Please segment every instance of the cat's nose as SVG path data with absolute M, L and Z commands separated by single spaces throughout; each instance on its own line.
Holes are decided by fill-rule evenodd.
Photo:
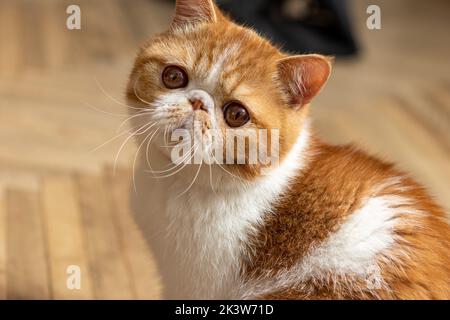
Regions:
M 201 99 L 192 98 L 188 100 L 190 101 L 190 102 L 194 111 L 201 110 L 208 112 L 207 107 L 206 107 Z
M 188 92 L 187 97 L 187 98 L 191 105 L 194 112 L 198 110 L 202 110 L 208 112 L 214 110 L 214 101 L 212 97 L 211 97 L 209 93 L 203 90 L 195 89 L 197 90 L 192 90 Z

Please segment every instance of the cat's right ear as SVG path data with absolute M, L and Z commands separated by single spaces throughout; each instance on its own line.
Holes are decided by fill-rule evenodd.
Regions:
M 176 7 L 175 16 L 171 28 L 180 28 L 198 23 L 205 22 L 213 22 L 217 21 L 217 15 L 215 6 L 212 0 L 176 0 Z
M 278 69 L 278 78 L 287 97 L 287 103 L 292 107 L 298 109 L 307 104 L 316 96 L 325 84 L 330 76 L 332 65 L 332 58 L 327 57 L 320 55 L 310 54 L 312 55 L 303 55 L 291 56 L 278 61 L 277 67 Z

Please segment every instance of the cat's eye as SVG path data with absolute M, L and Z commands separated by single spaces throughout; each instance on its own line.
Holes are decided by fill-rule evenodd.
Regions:
M 234 128 L 241 127 L 247 123 L 250 119 L 250 115 L 248 111 L 241 103 L 234 101 L 232 101 L 225 105 L 224 109 L 224 118 L 226 122 L 229 126 Z
M 172 66 L 167 66 L 164 70 L 162 74 L 162 80 L 165 86 L 169 89 L 176 89 L 183 88 L 187 86 L 189 81 L 187 73 L 181 68 L 177 66 L 171 65 Z

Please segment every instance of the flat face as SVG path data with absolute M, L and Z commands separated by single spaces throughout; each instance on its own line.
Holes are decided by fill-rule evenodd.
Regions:
M 169 132 L 181 128 L 193 130 L 196 123 L 201 127 L 205 150 L 211 147 L 212 139 L 206 131 L 210 129 L 216 131 L 222 144 L 224 157 L 226 157 L 227 132 L 246 137 L 248 143 L 249 136 L 254 137 L 256 145 L 265 144 L 270 149 L 272 136 L 269 132 L 267 140 L 263 143 L 260 130 L 276 130 L 277 144 L 277 156 L 282 158 L 297 140 L 306 111 L 293 110 L 286 103 L 277 68 L 278 61 L 284 57 L 275 47 L 252 31 L 238 26 L 228 21 L 220 23 L 205 23 L 175 30 L 162 34 L 151 40 L 141 50 L 132 73 L 128 91 L 128 99 L 143 108 L 151 109 L 152 113 L 148 120 L 164 128 L 169 127 Z M 249 156 L 250 142 L 245 145 L 244 164 L 233 168 L 247 177 L 258 175 L 260 162 L 250 165 Z M 193 108 L 193 101 L 201 101 L 201 105 Z M 238 163 L 236 151 L 233 155 L 234 164 Z M 172 79 L 167 75 L 167 71 L 172 73 Z

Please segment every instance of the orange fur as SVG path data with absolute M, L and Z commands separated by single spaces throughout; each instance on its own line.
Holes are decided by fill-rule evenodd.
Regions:
M 249 249 L 252 255 L 243 266 L 243 276 L 250 279 L 269 274 L 274 275 L 281 270 L 288 269 L 303 258 L 314 245 L 323 241 L 340 227 L 366 196 L 399 195 L 413 200 L 411 206 L 425 214 L 412 223 L 398 224 L 394 231 L 400 239 L 392 249 L 393 253 L 397 250 L 407 251 L 409 256 L 402 256 L 394 262 L 380 261 L 382 274 L 388 287 L 375 290 L 367 290 L 367 284 L 361 279 L 335 279 L 320 283 L 311 280 L 303 283 L 301 289 L 296 289 L 296 285 L 278 292 L 276 291 L 259 298 L 278 299 L 450 299 L 450 228 L 444 212 L 429 198 L 424 189 L 393 166 L 368 155 L 351 146 L 329 146 L 316 140 L 311 147 L 310 154 L 318 154 L 309 160 L 309 167 L 298 176 L 290 188 L 276 205 L 270 218 L 258 232 Z M 389 187 L 373 193 L 373 187 L 392 177 L 401 177 L 401 186 Z
M 330 59 L 317 55 L 291 57 L 283 53 L 255 32 L 232 23 L 217 12 L 218 23 L 205 23 L 197 20 L 194 26 L 183 25 L 153 38 L 142 47 L 137 57 L 127 91 L 128 100 L 138 103 L 142 100 L 151 101 L 168 91 L 162 85 L 159 79 L 162 67 L 169 64 L 177 64 L 186 69 L 192 78 L 206 79 L 213 63 L 233 44 L 238 44 L 239 48 L 230 59 L 234 59 L 221 72 L 218 80 L 220 84 L 211 91 L 221 105 L 235 99 L 244 102 L 252 115 L 252 121 L 247 128 L 279 129 L 280 133 L 280 160 L 289 151 L 299 135 L 308 112 L 307 107 L 299 108 L 308 103 L 319 91 L 328 78 L 331 71 Z M 260 167 L 250 166 L 233 166 L 229 168 L 251 178 L 259 173 Z M 308 80 L 300 85 L 295 78 L 296 67 L 300 70 L 307 69 Z M 288 90 L 293 86 L 299 91 L 293 94 Z M 315 72 L 317 68 L 321 72 Z
M 314 298 L 337 299 L 360 299 L 371 298 L 394 299 L 450 299 L 450 228 L 444 213 L 429 197 L 423 188 L 392 166 L 349 146 L 328 146 L 314 137 L 305 155 L 307 166 L 295 178 L 279 199 L 247 245 L 248 255 L 242 258 L 241 278 L 247 283 L 276 276 L 280 271 L 288 270 L 307 256 L 310 250 L 327 239 L 345 223 L 367 198 L 387 195 L 403 197 L 412 203 L 399 211 L 413 209 L 424 214 L 411 218 L 405 214 L 392 231 L 396 243 L 376 257 L 386 286 L 375 290 L 369 289 L 363 279 L 353 275 L 324 275 L 321 281 L 310 279 L 257 296 L 257 298 L 284 299 Z M 330 59 L 319 55 L 289 56 L 251 30 L 237 25 L 224 16 L 210 0 L 177 0 L 177 11 L 171 30 L 154 37 L 142 47 L 136 59 L 127 91 L 127 100 L 143 108 L 168 92 L 161 82 L 161 72 L 166 65 L 179 65 L 204 89 L 214 97 L 219 115 L 224 104 L 231 100 L 239 100 L 247 106 L 252 118 L 246 129 L 278 129 L 280 133 L 280 161 L 284 160 L 304 128 L 310 103 L 326 82 L 331 71 Z M 258 179 L 261 167 L 257 165 L 229 165 L 230 169 L 247 180 Z M 390 179 L 400 179 L 400 184 L 382 186 Z M 203 113 L 199 118 L 209 128 L 208 117 Z M 216 64 L 219 71 L 212 81 L 207 79 L 216 71 Z M 224 131 L 227 127 L 222 119 L 220 125 Z

